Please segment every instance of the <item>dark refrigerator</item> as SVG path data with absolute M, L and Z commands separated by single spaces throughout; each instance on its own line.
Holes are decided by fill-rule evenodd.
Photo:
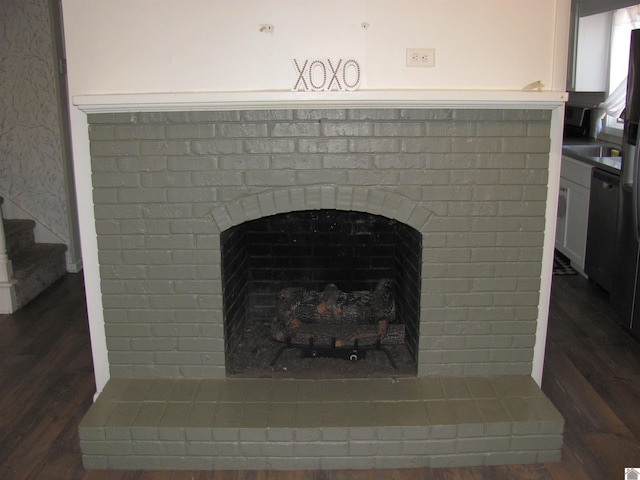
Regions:
M 624 122 L 622 154 L 622 168 L 614 263 L 612 278 L 611 300 L 618 317 L 618 321 L 624 326 L 640 336 L 640 289 L 639 270 L 640 260 L 639 255 L 640 223 L 639 219 L 640 211 L 640 170 L 638 154 L 638 127 L 640 119 L 640 30 L 632 30 L 628 73 L 626 106 L 624 112 Z

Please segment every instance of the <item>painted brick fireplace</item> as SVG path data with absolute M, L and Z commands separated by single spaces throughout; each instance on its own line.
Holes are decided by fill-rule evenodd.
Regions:
M 539 109 L 374 109 L 311 109 L 111 113 L 89 114 L 93 187 L 101 283 L 111 380 L 84 420 L 80 430 L 85 464 L 90 468 L 367 468 L 385 466 L 432 466 L 549 461 L 559 458 L 563 421 L 530 378 L 538 312 L 549 164 L 551 110 Z M 382 217 L 419 233 L 419 311 L 412 343 L 416 364 L 415 375 L 374 379 L 362 378 L 337 380 L 235 379 L 227 375 L 225 347 L 225 301 L 221 252 L 224 233 L 253 220 L 296 212 L 355 212 Z M 310 414 L 279 422 L 278 395 L 284 406 Z M 401 408 L 402 413 L 377 415 L 376 407 Z M 316 391 L 316 396 L 306 397 L 299 392 Z M 344 395 L 355 388 L 361 393 Z

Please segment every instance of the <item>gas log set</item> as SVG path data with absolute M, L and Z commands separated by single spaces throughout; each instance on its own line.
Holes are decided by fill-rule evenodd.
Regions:
M 271 335 L 273 339 L 284 344 L 278 351 L 271 362 L 273 367 L 285 349 L 294 348 L 301 350 L 303 357 L 314 357 L 323 356 L 347 359 L 355 361 L 365 357 L 368 350 L 374 349 L 383 351 L 394 368 L 397 368 L 393 357 L 384 345 L 402 345 L 404 341 L 404 325 L 395 323 L 395 303 L 393 297 L 393 286 L 391 280 L 383 279 L 377 285 L 373 292 L 365 291 L 341 292 L 335 284 L 328 284 L 322 292 L 306 290 L 301 287 L 291 287 L 283 290 L 278 294 L 276 316 L 271 326 Z
M 271 322 L 257 322 L 246 328 L 238 345 L 229 358 L 229 375 L 244 377 L 327 378 L 372 377 L 415 375 L 415 363 L 405 344 L 405 325 L 397 321 L 393 281 L 389 279 L 381 279 L 372 291 L 360 290 L 345 292 L 332 283 L 326 285 L 323 291 L 310 290 L 299 286 L 283 288 L 277 295 L 275 313 Z

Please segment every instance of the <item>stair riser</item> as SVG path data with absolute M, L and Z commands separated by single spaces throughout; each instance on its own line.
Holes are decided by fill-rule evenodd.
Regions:
M 15 287 L 15 291 L 18 309 L 30 302 L 34 298 L 46 289 L 58 279 L 66 273 L 65 255 L 63 254 L 55 255 L 46 262 L 40 264 L 36 267 L 32 268 L 28 277 L 20 280 Z
M 34 228 L 35 223 L 29 220 L 10 220 L 5 222 L 5 234 L 7 250 L 7 254 L 10 259 L 18 255 L 22 252 L 30 247 L 35 243 Z

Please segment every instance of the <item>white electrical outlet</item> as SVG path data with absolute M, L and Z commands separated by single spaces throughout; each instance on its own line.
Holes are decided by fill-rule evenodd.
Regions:
M 406 49 L 406 63 L 407 67 L 435 67 L 435 49 L 431 48 L 423 49 L 411 48 Z

